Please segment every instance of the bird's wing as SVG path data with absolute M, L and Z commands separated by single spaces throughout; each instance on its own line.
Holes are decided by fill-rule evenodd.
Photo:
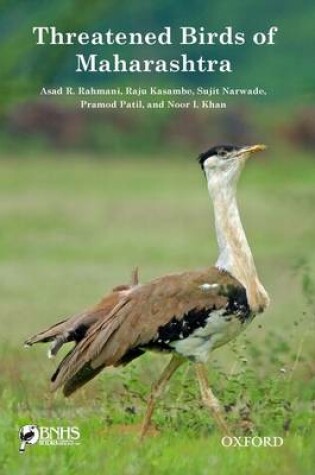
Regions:
M 110 313 L 92 327 L 86 336 L 65 358 L 61 363 L 52 378 L 52 390 L 56 389 L 65 383 L 71 386 L 73 382 L 73 378 L 78 380 L 79 373 L 95 376 L 103 367 L 112 365 L 116 366 L 124 362 L 124 357 L 131 351 L 137 351 L 152 341 L 157 334 L 160 328 L 166 325 L 174 319 L 179 321 L 187 314 L 193 310 L 216 309 L 225 308 L 228 303 L 230 290 L 234 288 L 242 288 L 241 284 L 229 274 L 212 267 L 204 271 L 196 272 L 187 272 L 180 274 L 168 275 L 127 291 Z M 66 389 L 67 394 L 73 392 Z

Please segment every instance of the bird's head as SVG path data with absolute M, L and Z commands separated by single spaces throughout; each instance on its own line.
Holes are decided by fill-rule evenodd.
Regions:
M 247 159 L 256 153 L 265 150 L 267 146 L 263 145 L 243 146 L 243 147 L 231 145 L 220 145 L 211 148 L 199 156 L 198 160 L 207 178 L 210 190 L 212 188 L 235 185 L 242 169 Z

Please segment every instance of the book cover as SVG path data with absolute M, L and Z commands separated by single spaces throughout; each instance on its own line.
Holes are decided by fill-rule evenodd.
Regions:
M 233 473 L 306 474 L 314 472 L 314 233 L 315 125 L 313 52 L 315 12 L 314 2 L 233 1 L 159 2 L 50 1 L 1 1 L 0 32 L 1 65 L 0 74 L 1 119 L 0 144 L 1 399 L 0 464 L 2 474 L 82 473 L 131 474 Z

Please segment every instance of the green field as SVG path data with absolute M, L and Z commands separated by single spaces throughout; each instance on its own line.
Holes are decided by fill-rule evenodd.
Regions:
M 0 218 L 1 369 L 0 474 L 87 474 L 94 473 L 135 475 L 232 473 L 273 474 L 314 474 L 315 459 L 314 401 L 315 396 L 314 329 L 314 280 L 315 258 L 314 241 L 315 167 L 313 158 L 299 154 L 289 156 L 283 151 L 270 151 L 248 164 L 241 180 L 239 196 L 242 217 L 262 279 L 271 296 L 272 303 L 266 314 L 256 319 L 246 333 L 233 343 L 214 352 L 209 367 L 209 375 L 215 392 L 226 408 L 226 416 L 235 435 L 282 436 L 285 442 L 281 448 L 225 448 L 209 414 L 201 406 L 192 368 L 184 365 L 174 377 L 154 416 L 156 431 L 140 446 L 136 433 L 145 407 L 145 397 L 153 380 L 169 358 L 148 354 L 121 370 L 108 370 L 67 401 L 61 394 L 50 395 L 48 381 L 57 362 L 46 359 L 46 347 L 40 346 L 27 351 L 23 347 L 23 339 L 66 315 L 72 314 L 95 302 L 111 287 L 128 281 L 131 268 L 139 265 L 141 282 L 169 272 L 203 267 L 214 263 L 217 251 L 212 222 L 212 213 L 203 176 L 195 161 L 171 157 L 140 159 L 114 158 L 102 161 L 87 157 L 55 156 L 40 158 L 2 157 L 0 164 Z M 79 426 L 82 445 L 71 447 L 27 446 L 25 456 L 19 455 L 18 427 L 28 423 L 50 426 Z

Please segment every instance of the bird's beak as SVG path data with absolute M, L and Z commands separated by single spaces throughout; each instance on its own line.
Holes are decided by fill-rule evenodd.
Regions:
M 256 153 L 264 150 L 267 148 L 266 145 L 261 144 L 257 144 L 257 145 L 243 147 L 239 152 L 239 157 L 242 157 L 245 153 L 248 158 L 251 154 Z

